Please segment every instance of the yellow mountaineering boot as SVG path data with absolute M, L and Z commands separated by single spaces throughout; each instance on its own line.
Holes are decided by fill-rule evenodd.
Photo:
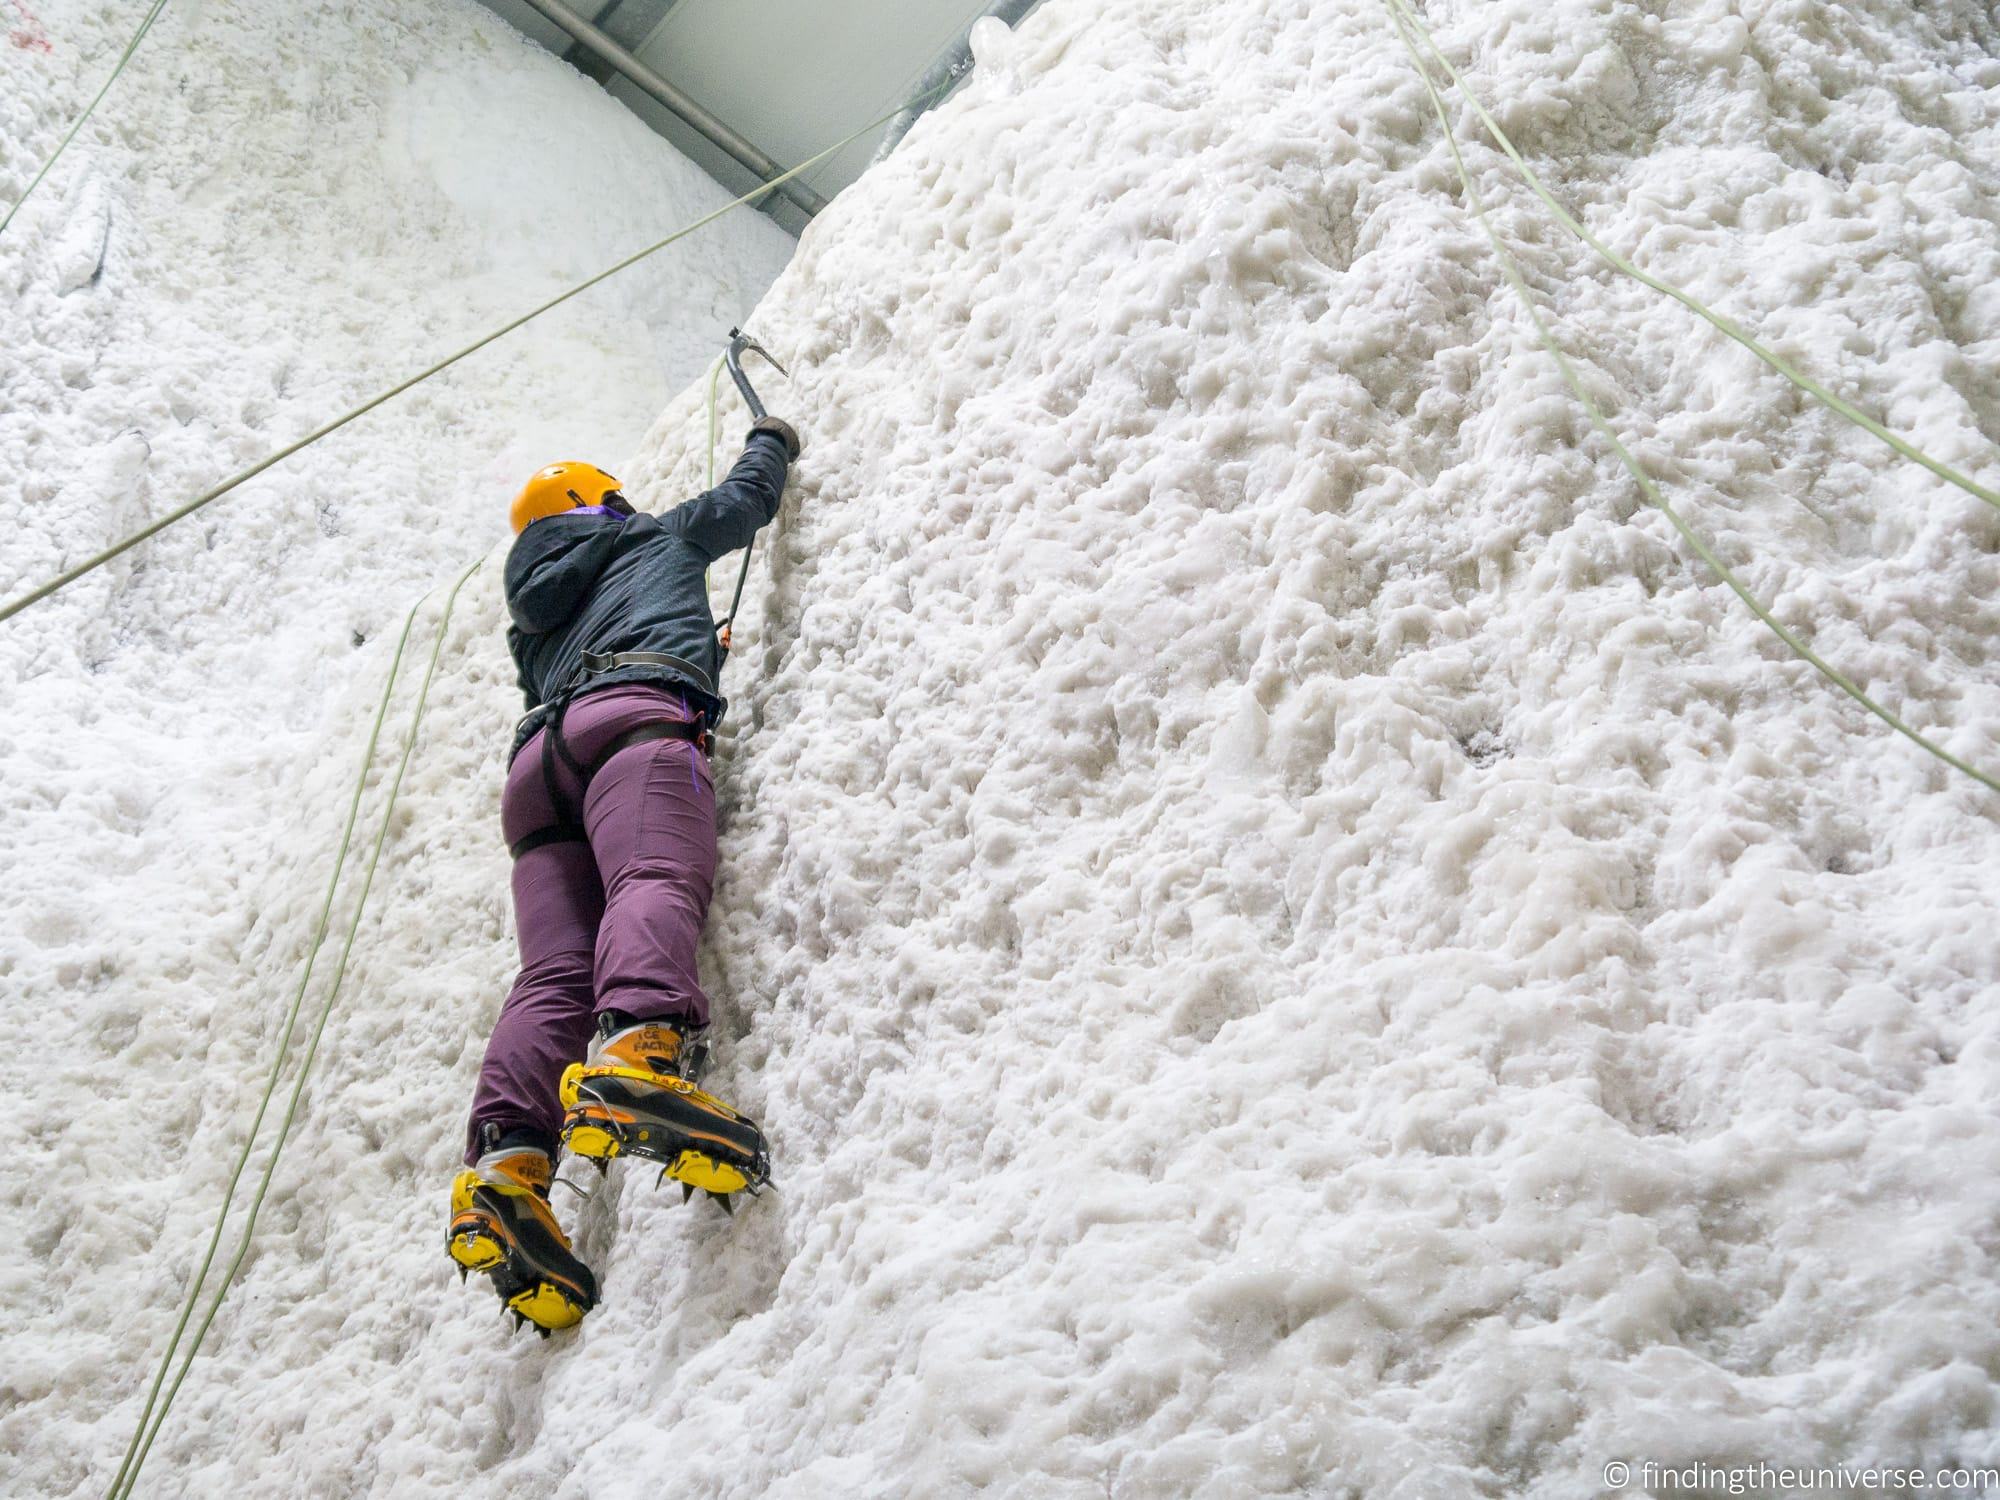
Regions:
M 744 1189 L 754 1194 L 770 1177 L 765 1138 L 756 1123 L 698 1087 L 695 1081 L 707 1048 L 668 1021 L 631 1022 L 608 1016 L 584 1063 L 570 1065 L 561 1078 L 560 1099 L 566 1111 L 561 1140 L 570 1151 L 606 1166 L 613 1157 L 636 1156 L 661 1164 L 661 1177 L 681 1181 L 685 1198 L 700 1188 L 733 1213 L 732 1193 Z
M 452 1186 L 447 1250 L 464 1275 L 474 1270 L 486 1273 L 505 1306 L 515 1314 L 517 1329 L 522 1322 L 533 1323 L 545 1339 L 553 1330 L 574 1326 L 597 1302 L 597 1288 L 592 1272 L 575 1257 L 547 1202 L 552 1170 L 548 1156 L 532 1146 L 488 1150 L 475 1165 L 460 1172 Z

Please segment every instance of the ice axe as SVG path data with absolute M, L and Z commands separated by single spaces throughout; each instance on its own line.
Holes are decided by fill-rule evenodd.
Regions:
M 767 349 L 737 328 L 732 328 L 724 359 L 730 375 L 756 421 L 767 416 L 766 409 L 756 394 L 740 363 L 745 352 L 757 354 L 788 379 L 789 372 Z M 746 544 L 729 612 L 719 624 L 716 631 L 722 659 L 726 660 L 731 643 L 731 627 L 738 611 L 750 564 L 751 544 Z

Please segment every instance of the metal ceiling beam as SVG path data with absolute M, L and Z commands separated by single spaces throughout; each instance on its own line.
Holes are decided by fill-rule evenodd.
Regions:
M 630 38 L 631 27 L 627 25 L 614 27 L 622 13 L 628 21 L 632 13 L 625 9 L 626 0 L 596 0 L 594 6 L 586 7 L 587 20 L 631 50 L 636 44 L 636 38 Z M 563 60 L 585 75 L 602 84 L 608 83 L 613 74 L 611 69 L 583 46 L 572 39 L 560 54 Z M 667 0 L 658 13 L 643 19 L 642 37 L 672 6 L 672 0 Z
M 527 4 L 765 183 L 788 170 L 561 0 L 526 0 Z M 827 200 L 796 179 L 776 189 L 811 217 L 825 208 Z

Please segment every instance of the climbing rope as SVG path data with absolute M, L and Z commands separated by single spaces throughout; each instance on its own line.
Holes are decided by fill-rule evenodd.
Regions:
M 115 1495 L 126 1479 L 143 1432 L 214 1259 L 235 1194 L 274 1094 L 320 948 L 327 937 L 338 884 L 351 844 L 368 775 L 411 633 L 426 592 L 411 606 L 398 639 L 349 802 L 345 822 L 304 965 L 285 1016 L 267 1081 L 225 1190 L 225 1196 L 205 1252 L 188 1291 L 180 1316 L 155 1376 L 138 1423 L 108 1495 Z
M 128 1500 L 150 1449 L 248 1252 L 261 1209 L 289 1134 L 350 960 L 414 748 L 457 599 L 464 585 L 485 561 L 483 555 L 462 571 L 445 599 L 434 642 L 407 729 L 339 959 L 313 1029 L 233 1255 L 182 1358 L 174 1380 L 154 1410 L 161 1379 L 157 1377 L 117 1478 L 107 1492 L 106 1500 Z M 313 950 L 325 936 L 328 915 L 370 764 L 420 599 L 405 623 L 357 780 Z M 236 1185 L 233 1175 L 210 1245 L 161 1366 L 161 1377 L 172 1358 L 209 1268 Z M 274 1090 L 306 981 L 302 976 L 263 1098 L 237 1170 L 239 1176 Z
M 1404 0 L 1386 0 L 1399 22 L 1399 32 L 1418 66 L 1423 66 L 1404 26 L 1414 30 L 1441 64 L 1501 150 L 1510 158 L 1527 184 L 1565 227 L 1620 272 L 1682 304 L 1745 348 L 1793 384 L 1851 422 L 1872 434 L 1898 453 L 1993 507 L 2000 508 L 2000 494 L 1935 458 L 1799 370 L 1731 320 L 1719 314 L 1676 285 L 1644 271 L 1595 236 L 1561 206 Z
M 2000 781 L 1945 750 L 1868 696 L 1852 679 L 1822 658 L 1778 620 L 1671 506 L 1653 479 L 1635 459 L 1584 388 L 1541 315 L 1515 259 L 1491 225 L 1484 204 L 1460 150 L 1441 94 L 1403 21 L 1407 13 L 1403 0 L 1385 0 L 1391 19 L 1433 103 L 1473 214 L 1494 250 L 1509 281 L 1528 312 L 1542 344 L 1556 362 L 1566 383 L 1648 500 L 1661 511 L 1701 559 L 1787 647 L 1877 718 L 1945 763 L 1994 791 L 2000 791 Z
M 128 64 L 139 45 L 165 6 L 167 0 L 155 0 L 123 51 L 109 77 L 76 120 L 20 196 L 0 219 L 0 235 L 4 233 L 22 206 L 53 168 Z
M 551 310 L 814 167 L 889 120 L 899 111 L 890 111 L 784 173 L 581 282 L 321 426 L 48 581 L 0 606 L 0 622 L 11 618 L 29 606 L 49 596 L 208 505 L 287 458 Z M 910 103 L 918 105 L 947 86 L 949 82 L 918 96 Z

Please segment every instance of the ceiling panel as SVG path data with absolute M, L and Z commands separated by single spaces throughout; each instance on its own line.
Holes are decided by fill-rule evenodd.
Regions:
M 985 0 L 755 0 L 565 0 L 573 9 L 778 162 L 791 167 L 906 101 L 939 58 L 960 46 L 971 23 L 995 5 Z M 743 193 L 759 179 L 636 86 L 618 75 L 521 0 L 482 0 L 519 30 L 590 76 L 730 190 Z M 886 126 L 855 142 L 803 179 L 828 199 L 861 173 L 877 150 Z M 765 209 L 796 234 L 806 222 L 803 212 L 775 194 Z
M 740 0 L 678 0 L 637 50 L 639 57 L 787 166 L 810 157 L 875 117 L 905 102 L 926 70 L 990 6 L 988 0 L 758 0 L 752 22 Z M 856 177 L 874 153 L 878 138 L 860 141 L 808 176 L 809 184 L 828 197 Z

